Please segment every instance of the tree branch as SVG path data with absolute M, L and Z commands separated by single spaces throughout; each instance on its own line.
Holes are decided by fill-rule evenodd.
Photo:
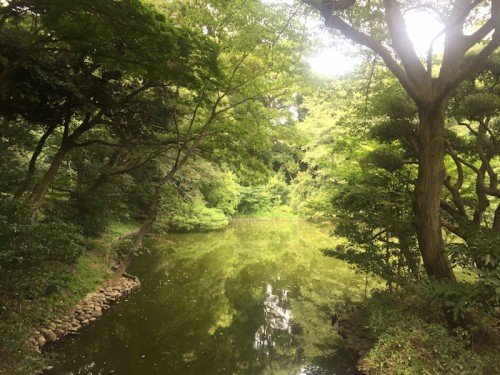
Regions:
M 453 27 L 459 26 L 463 24 L 468 16 L 472 10 L 484 0 L 474 0 L 469 6 L 465 7 L 459 15 L 441 30 L 433 39 L 430 44 L 427 55 L 427 68 L 430 73 L 432 66 L 432 56 L 433 46 L 436 40 L 441 36 L 447 32 Z M 455 10 L 452 14 L 457 12 L 458 14 L 459 10 Z M 455 5 L 458 6 L 458 3 Z
M 462 82 L 473 75 L 482 68 L 485 64 L 487 59 L 499 46 L 499 38 L 493 38 L 471 61 L 467 66 L 460 71 L 458 75 L 446 85 L 446 88 L 441 96 L 447 95 L 448 91 L 455 88 Z
M 427 80 L 430 75 L 430 71 L 427 73 L 416 53 L 412 42 L 408 35 L 406 25 L 398 2 L 393 0 L 384 0 L 386 11 L 386 21 L 393 44 L 393 48 L 398 54 L 405 70 L 409 78 L 412 82 L 420 82 L 420 84 Z
M 453 224 L 448 221 L 442 217 L 441 218 L 441 225 L 445 228 L 452 233 L 465 240 L 466 238 L 465 232 L 464 232 L 460 226 Z
M 403 86 L 411 97 L 419 104 L 421 100 L 412 82 L 405 71 L 392 56 L 390 51 L 379 42 L 370 36 L 356 29 L 341 18 L 334 14 L 329 14 L 323 10 L 321 5 L 318 1 L 312 0 L 301 0 L 305 3 L 313 7 L 317 10 L 321 12 L 325 20 L 325 25 L 330 28 L 338 30 L 349 39 L 357 43 L 367 47 L 372 50 L 380 56 L 388 68 L 395 76 Z

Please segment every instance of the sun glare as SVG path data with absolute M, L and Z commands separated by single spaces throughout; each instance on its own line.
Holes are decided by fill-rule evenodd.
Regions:
M 426 58 L 431 42 L 433 53 L 438 52 L 442 49 L 444 37 L 439 35 L 444 26 L 435 19 L 431 13 L 417 10 L 406 12 L 405 17 L 408 34 L 414 45 L 415 50 L 418 56 L 422 58 Z M 353 71 L 356 65 L 360 64 L 361 58 L 355 58 L 353 53 L 344 52 L 344 48 L 332 47 L 324 47 L 311 57 L 306 59 L 312 71 L 323 76 L 332 77 L 343 75 Z M 329 37 L 325 33 L 324 40 L 325 46 L 333 44 L 328 41 Z M 439 36 L 436 40 L 433 39 Z
M 414 45 L 415 50 L 419 56 L 423 58 L 427 56 L 427 53 L 431 44 L 436 37 L 439 36 L 434 42 L 432 47 L 434 52 L 441 50 L 444 42 L 444 36 L 438 34 L 443 30 L 443 25 L 433 17 L 431 13 L 415 10 L 414 11 L 410 11 L 405 14 L 405 21 L 407 25 L 407 32 Z
M 330 77 L 343 75 L 352 71 L 356 64 L 358 64 L 359 60 L 353 57 L 346 55 L 342 51 L 335 48 L 328 48 L 322 50 L 312 57 L 307 60 L 312 71 L 321 75 Z

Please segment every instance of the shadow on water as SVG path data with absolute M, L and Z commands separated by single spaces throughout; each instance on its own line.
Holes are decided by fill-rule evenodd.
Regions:
M 164 238 L 158 237 L 148 243 L 148 251 L 136 258 L 130 268 L 130 272 L 139 276 L 142 282 L 141 290 L 115 305 L 96 322 L 74 337 L 52 348 L 61 362 L 46 375 L 77 374 L 152 374 L 207 375 L 216 374 L 311 375 L 356 374 L 353 355 L 344 349 L 342 339 L 329 326 L 332 307 L 347 301 L 360 299 L 364 289 L 364 280 L 344 263 L 321 255 L 320 248 L 332 245 L 327 229 L 305 222 L 241 222 L 232 224 L 225 231 L 214 233 L 172 235 Z

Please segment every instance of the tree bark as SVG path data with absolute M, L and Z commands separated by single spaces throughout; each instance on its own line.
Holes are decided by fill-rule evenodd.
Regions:
M 482 165 L 478 170 L 475 187 L 476 195 L 478 202 L 475 209 L 472 220 L 474 224 L 480 225 L 483 219 L 485 211 L 490 206 L 490 202 L 484 190 L 485 182 L 485 178 L 486 168 Z
M 70 122 L 73 115 L 69 115 L 66 119 L 64 125 L 64 131 L 62 137 L 61 144 L 53 159 L 49 168 L 45 173 L 41 180 L 36 184 L 29 199 L 32 210 L 35 211 L 40 208 L 44 198 L 65 157 L 70 150 L 78 146 L 76 143 L 77 139 L 85 132 L 89 130 L 97 123 L 96 118 L 100 118 L 101 114 L 97 115 L 95 119 L 91 121 L 91 114 L 89 113 L 78 127 L 70 135 Z
M 500 232 L 500 205 L 499 203 L 495 211 L 493 224 L 491 229 L 497 232 Z
M 419 109 L 420 126 L 419 137 L 419 162 L 418 175 L 415 187 L 414 200 L 416 228 L 419 247 L 427 274 L 438 279 L 456 280 L 449 259 L 445 251 L 442 235 L 440 207 L 441 191 L 445 177 L 444 154 L 444 113 L 446 106 L 445 102 L 430 108 Z
M 44 133 L 38 142 L 36 147 L 30 160 L 27 173 L 25 178 L 22 183 L 16 191 L 14 195 L 16 198 L 20 198 L 26 191 L 30 185 L 36 170 L 36 165 L 38 158 L 42 151 L 46 141 L 49 136 L 54 132 L 55 126 L 50 125 Z
M 39 209 L 54 177 L 55 177 L 67 154 L 72 148 L 70 143 L 66 140 L 64 140 L 61 145 L 54 157 L 51 163 L 49 168 L 46 172 L 41 180 L 37 184 L 34 188 L 29 200 L 32 210 L 35 211 Z

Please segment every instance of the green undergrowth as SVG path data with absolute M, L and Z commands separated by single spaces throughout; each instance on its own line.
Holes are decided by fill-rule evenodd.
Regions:
M 34 298 L 14 292 L 7 292 L 0 290 L 0 375 L 33 375 L 50 363 L 51 359 L 49 355 L 36 353 L 28 342 L 28 339 L 34 330 L 42 328 L 54 317 L 65 315 L 67 311 L 87 294 L 96 290 L 105 278 L 110 276 L 109 260 L 112 256 L 107 243 L 120 235 L 131 231 L 137 228 L 137 223 L 117 223 L 112 224 L 101 238 L 89 241 L 88 245 L 90 249 L 84 252 L 72 266 L 66 266 L 65 278 L 60 283 L 60 287 L 45 295 L 38 295 Z M 55 274 L 52 278 L 58 278 Z M 27 279 L 30 275 L 25 275 Z M 32 281 L 36 283 L 36 278 Z
M 426 298 L 423 291 L 416 287 L 393 296 L 388 293 L 378 293 L 367 301 L 356 313 L 376 340 L 376 344 L 364 359 L 360 369 L 368 375 L 424 374 L 435 375 L 444 374 L 453 375 L 500 374 L 500 364 L 497 359 L 500 341 L 497 319 L 478 311 L 474 313 L 473 322 L 466 328 L 448 329 L 440 309 Z
M 52 318 L 63 315 L 86 294 L 95 290 L 103 279 L 109 275 L 108 263 L 106 258 L 94 252 L 86 252 L 78 260 L 71 271 L 71 277 L 67 282 L 66 287 L 46 296 L 39 297 L 35 299 L 23 299 L 13 295 L 1 297 L 0 327 L 0 375 L 32 375 L 45 366 L 50 359 L 35 352 L 28 342 L 28 338 L 34 330 L 44 327 Z

